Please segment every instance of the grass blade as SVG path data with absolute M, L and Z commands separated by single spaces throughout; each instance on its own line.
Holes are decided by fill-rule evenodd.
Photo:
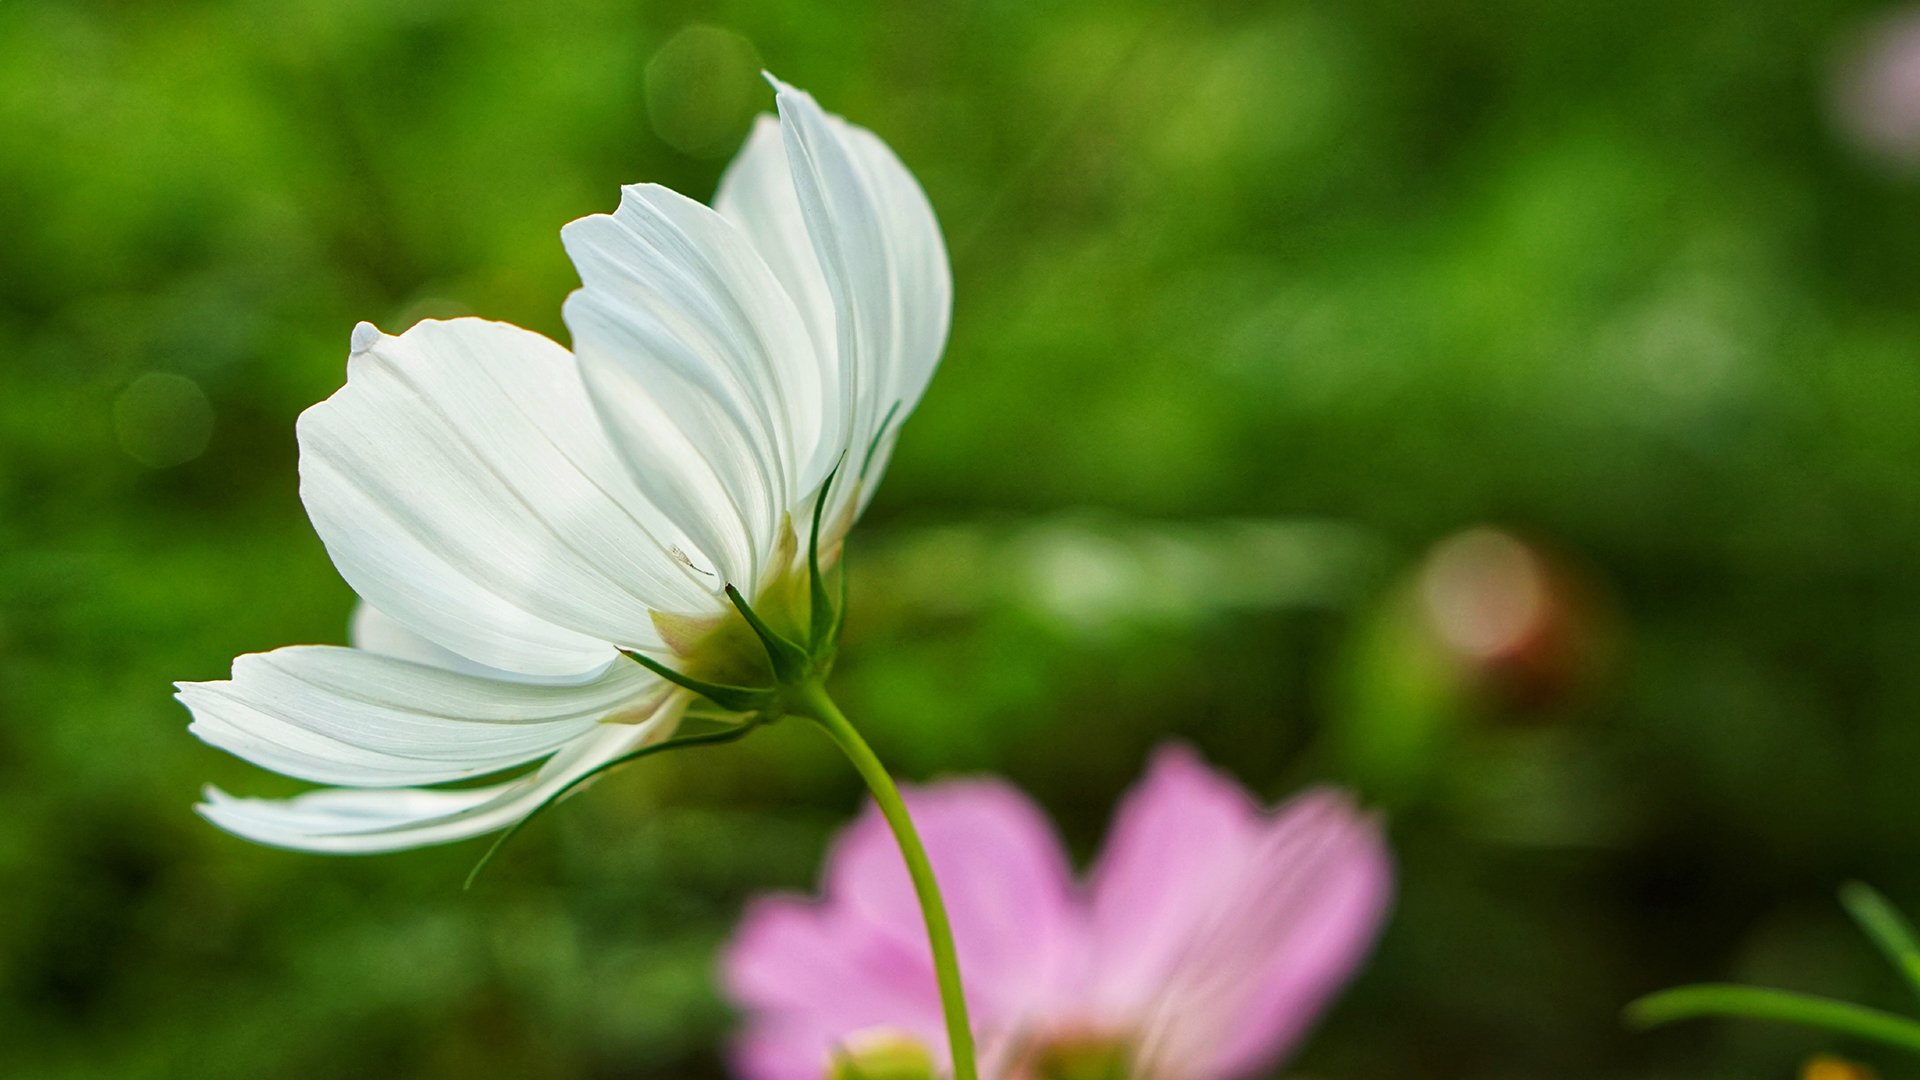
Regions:
M 1687 1019 L 1718 1017 L 1773 1021 L 1810 1027 L 1893 1046 L 1920 1054 L 1920 1022 L 1871 1008 L 1793 992 L 1735 985 L 1708 984 L 1671 989 L 1649 995 L 1630 1004 L 1625 1011 L 1629 1022 L 1640 1027 L 1650 1027 Z
M 1839 897 L 1849 913 L 1887 958 L 1899 971 L 1916 993 L 1920 995 L 1920 943 L 1911 924 L 1880 892 L 1863 883 L 1851 882 L 1842 886 Z

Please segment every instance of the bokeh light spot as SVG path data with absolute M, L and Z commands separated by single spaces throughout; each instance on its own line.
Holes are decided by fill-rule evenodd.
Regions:
M 757 52 L 748 40 L 728 30 L 708 25 L 691 25 L 679 31 L 654 54 L 646 69 L 646 97 L 651 126 L 661 139 L 683 153 L 705 159 L 734 151 L 766 91 L 758 76 L 760 64 Z
M 1866 24 L 1843 46 L 1833 79 L 1832 108 L 1836 124 L 1857 149 L 1893 170 L 1911 173 L 1920 170 L 1920 8 L 1903 8 L 1884 14 Z
M 164 468 L 183 464 L 201 456 L 209 442 L 214 420 L 213 408 L 198 384 L 190 378 L 169 372 L 149 372 L 137 378 L 119 393 L 113 404 L 114 429 L 122 450 L 136 461 L 151 468 Z
M 1547 618 L 1548 588 L 1546 570 L 1526 545 L 1508 534 L 1489 528 L 1474 528 L 1449 539 L 1434 551 L 1421 578 L 1420 593 L 1433 627 L 1449 646 L 1476 659 L 1496 659 L 1517 651 L 1536 635 Z

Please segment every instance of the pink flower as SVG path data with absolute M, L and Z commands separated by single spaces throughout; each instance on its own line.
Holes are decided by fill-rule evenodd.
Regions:
M 988 1075 L 1029 1080 L 1068 1075 L 1121 1075 L 1160 1080 L 1231 1080 L 1268 1070 L 1291 1049 L 1364 957 L 1381 923 L 1391 894 L 1391 865 L 1378 825 L 1336 790 L 1309 791 L 1268 814 L 1240 787 L 1181 746 L 1167 746 L 1118 810 L 1107 845 L 1084 884 L 1077 880 L 1059 840 L 1032 800 L 1004 782 L 986 778 L 945 781 L 905 793 L 950 909 L 973 1021 Z M 748 1015 L 734 1063 L 747 1080 L 822 1080 L 837 1055 L 919 1048 L 944 1063 L 945 1038 L 926 936 L 903 864 L 877 811 L 871 805 L 830 850 L 820 902 L 784 895 L 755 901 L 724 956 L 726 988 Z

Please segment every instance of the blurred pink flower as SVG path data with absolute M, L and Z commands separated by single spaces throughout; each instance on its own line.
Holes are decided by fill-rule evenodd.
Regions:
M 969 1000 L 988 1075 L 1034 1080 L 1067 1075 L 1224 1080 L 1263 1072 L 1289 1051 L 1363 959 L 1383 918 L 1391 893 L 1391 864 L 1378 825 L 1340 792 L 1316 789 L 1267 814 L 1243 789 L 1182 746 L 1163 747 L 1116 814 L 1106 847 L 1083 885 L 1043 813 L 1010 784 L 986 778 L 945 781 L 905 793 L 951 910 Z M 837 1054 L 916 1046 L 945 1061 L 939 1003 L 924 930 L 902 862 L 871 805 L 830 850 L 820 902 L 787 895 L 754 902 L 724 957 L 725 986 L 748 1016 L 733 1060 L 748 1080 L 822 1080 Z

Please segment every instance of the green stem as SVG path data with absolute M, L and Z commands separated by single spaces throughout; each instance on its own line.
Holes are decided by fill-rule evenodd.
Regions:
M 1673 989 L 1649 995 L 1627 1006 L 1628 1019 L 1637 1025 L 1650 1027 L 1674 1021 L 1709 1016 L 1732 1017 L 1800 1024 L 1920 1052 L 1920 1023 L 1889 1013 L 1847 1003 L 1790 992 L 1747 986 L 1708 984 Z
M 926 925 L 950 1043 L 954 1080 L 978 1080 L 974 1048 L 950 922 L 929 859 L 896 785 L 876 755 L 816 679 L 796 685 L 793 692 L 801 711 L 815 721 L 848 758 L 864 780 L 897 842 L 919 901 Z

